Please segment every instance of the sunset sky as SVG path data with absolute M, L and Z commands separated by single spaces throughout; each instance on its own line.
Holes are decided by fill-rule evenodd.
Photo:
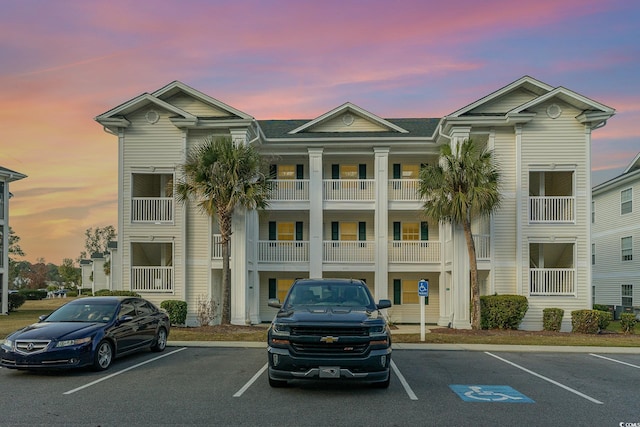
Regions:
M 10 224 L 18 236 L 27 260 L 60 263 L 64 257 L 76 259 L 84 247 L 84 231 L 91 227 L 117 226 L 117 138 L 104 132 L 94 117 L 142 93 L 151 92 L 176 79 L 259 119 L 314 118 L 348 101 L 384 118 L 419 117 L 442 117 L 528 74 L 552 86 L 563 86 L 615 109 L 617 113 L 604 128 L 593 133 L 592 158 L 594 185 L 619 174 L 640 150 L 640 2 L 633 0 L 539 0 L 531 3 L 510 0 L 426 1 L 333 1 L 240 1 L 186 0 L 182 1 L 0 0 L 0 166 L 29 176 L 11 184 Z

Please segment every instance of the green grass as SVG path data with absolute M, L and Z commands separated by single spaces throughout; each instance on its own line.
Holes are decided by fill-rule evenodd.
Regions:
M 493 330 L 487 331 L 476 331 L 448 329 L 435 329 L 425 335 L 425 343 L 462 344 L 538 345 L 547 346 L 575 346 L 640 347 L 640 325 L 636 325 L 635 335 L 625 335 L 620 333 L 619 321 L 612 321 L 607 329 L 608 333 L 595 335 L 585 334 L 520 331 Z M 211 326 L 198 328 L 172 327 L 170 334 L 169 341 L 249 341 L 266 342 L 266 326 L 239 327 Z M 49 313 L 72 298 L 58 298 L 38 301 L 28 301 L 16 311 L 7 316 L 0 316 L 0 339 L 16 330 L 38 321 L 38 317 Z M 420 334 L 399 334 L 395 333 L 392 340 L 397 343 L 421 343 Z

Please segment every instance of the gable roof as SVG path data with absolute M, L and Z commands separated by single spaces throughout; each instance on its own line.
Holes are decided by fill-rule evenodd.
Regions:
M 0 166 L 0 177 L 1 177 L 5 178 L 6 182 L 10 182 L 19 180 L 27 177 L 27 175 L 5 168 Z
M 633 160 L 627 167 L 624 171 L 623 174 L 625 174 L 636 170 L 640 170 L 640 151 L 635 157 Z
M 376 115 L 365 110 L 347 101 L 346 103 L 312 120 L 305 123 L 289 132 L 291 134 L 296 134 L 311 130 L 315 127 L 330 120 L 347 113 L 351 113 L 360 117 L 371 123 L 375 124 L 390 131 L 401 133 L 408 133 L 408 131 L 387 120 L 381 118 Z

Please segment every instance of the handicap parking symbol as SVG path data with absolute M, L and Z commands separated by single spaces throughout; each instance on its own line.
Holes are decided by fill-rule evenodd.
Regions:
M 507 386 L 483 385 L 452 385 L 448 386 L 464 401 L 469 402 L 492 402 L 515 403 L 535 403 L 534 401 L 511 387 Z

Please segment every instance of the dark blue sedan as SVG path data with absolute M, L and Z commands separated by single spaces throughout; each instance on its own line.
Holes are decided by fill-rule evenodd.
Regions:
M 40 322 L 28 326 L 9 335 L 0 346 L 0 365 L 6 368 L 29 370 L 91 366 L 95 370 L 106 370 L 116 357 L 146 349 L 161 351 L 165 349 L 170 328 L 170 322 L 167 314 L 148 301 L 137 297 L 104 296 L 79 298 L 62 306 L 47 316 L 41 317 Z

